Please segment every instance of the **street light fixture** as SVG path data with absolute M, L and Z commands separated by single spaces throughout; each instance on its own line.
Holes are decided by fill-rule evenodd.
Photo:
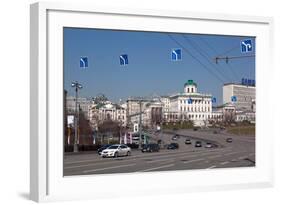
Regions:
M 74 82 L 72 82 L 71 86 L 74 87 L 75 87 L 75 94 L 76 92 L 75 101 L 75 119 L 74 117 L 75 125 L 75 133 L 74 148 L 74 152 L 78 152 L 79 151 L 78 148 L 78 124 L 79 118 L 77 110 L 78 102 L 77 104 L 78 98 L 78 90 L 83 88 L 81 84 L 80 84 L 76 81 Z

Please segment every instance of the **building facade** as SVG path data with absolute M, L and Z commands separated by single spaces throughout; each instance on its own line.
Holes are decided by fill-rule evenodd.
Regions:
M 200 126 L 206 124 L 206 120 L 207 121 L 212 118 L 212 95 L 199 93 L 197 89 L 197 84 L 192 80 L 188 80 L 184 85 L 184 92 L 169 96 L 170 102 L 169 115 L 165 116 L 165 120 L 169 122 L 190 120 L 194 122 L 194 124 Z
M 86 98 L 81 98 L 81 97 L 77 99 L 77 104 L 78 102 L 77 108 L 81 110 L 83 113 L 86 119 L 90 120 L 90 113 L 91 103 L 92 105 L 91 100 L 90 100 Z M 67 96 L 66 99 L 66 103 L 67 113 L 70 114 L 74 114 L 75 112 L 75 104 L 76 100 L 75 97 L 71 96 Z
M 91 106 L 90 113 L 90 121 L 91 125 L 93 128 L 97 128 L 100 123 L 101 125 L 104 121 L 109 120 L 120 122 L 121 125 L 125 127 L 127 124 L 127 119 L 126 104 L 121 104 L 123 105 L 116 104 L 109 101 L 108 101 L 101 103 L 97 104 L 93 103 Z
M 255 86 L 250 86 L 239 84 L 231 83 L 227 83 L 229 84 L 224 84 L 223 89 L 223 104 L 231 103 L 235 103 L 234 104 L 237 110 L 251 111 L 254 109 L 255 103 L 256 94 L 256 90 Z M 234 95 L 236 97 L 236 101 L 232 101 L 231 99 Z

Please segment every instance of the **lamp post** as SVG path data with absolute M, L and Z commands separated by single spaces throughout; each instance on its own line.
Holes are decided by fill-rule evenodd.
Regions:
M 74 82 L 72 82 L 71 86 L 75 88 L 75 94 L 76 92 L 75 99 L 75 119 L 74 117 L 75 125 L 75 133 L 74 148 L 74 152 L 78 152 L 79 151 L 78 148 L 78 118 L 79 118 L 77 110 L 78 102 L 77 104 L 78 96 L 78 90 L 81 89 L 82 89 L 82 85 L 80 84 L 76 81 Z

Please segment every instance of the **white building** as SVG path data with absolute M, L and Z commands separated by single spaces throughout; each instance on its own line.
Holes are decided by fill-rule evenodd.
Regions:
M 250 86 L 239 84 L 231 83 L 227 83 L 229 84 L 224 84 L 223 89 L 223 104 L 230 103 L 231 103 L 231 100 L 232 96 L 236 96 L 236 102 L 232 102 L 235 104 L 237 110 L 247 110 L 249 111 L 254 109 L 255 104 L 256 90 L 255 86 Z
M 166 121 L 174 121 L 191 120 L 193 121 L 195 125 L 200 126 L 206 124 L 206 120 L 207 121 L 212 118 L 212 95 L 199 93 L 197 89 L 197 84 L 192 80 L 188 80 L 184 85 L 184 92 L 173 95 L 169 97 L 170 101 L 170 107 L 168 117 L 164 116 Z
M 109 101 L 105 101 L 107 102 L 96 104 L 92 103 L 91 109 L 90 120 L 92 127 L 96 127 L 104 121 L 107 120 L 118 121 L 123 125 L 121 126 L 126 126 L 127 124 L 126 104 L 118 105 L 120 104 L 115 104 Z

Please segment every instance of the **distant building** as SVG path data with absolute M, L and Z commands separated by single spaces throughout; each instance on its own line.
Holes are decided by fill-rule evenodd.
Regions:
M 77 107 L 79 110 L 79 106 L 80 108 L 84 114 L 84 115 L 86 119 L 90 119 L 90 114 L 91 100 L 90 100 L 86 98 L 81 98 L 81 97 L 77 99 L 77 103 L 78 103 Z M 75 97 L 71 96 L 67 96 L 66 98 L 66 102 L 67 112 L 69 114 L 74 114 L 75 112 Z
M 252 111 L 256 108 L 255 107 L 256 89 L 255 86 L 250 86 L 239 84 L 232 83 L 228 83 L 223 85 L 223 104 L 232 103 L 235 105 L 236 109 L 237 110 Z M 236 101 L 232 102 L 231 99 L 234 95 L 236 97 Z
M 95 128 L 100 124 L 107 120 L 118 121 L 120 122 L 122 126 L 126 126 L 127 124 L 126 104 L 121 104 L 123 105 L 116 104 L 109 101 L 106 101 L 106 102 L 95 104 L 94 102 L 91 106 L 90 112 L 90 122 L 93 128 L 94 127 Z
M 198 92 L 197 88 L 197 84 L 192 80 L 188 80 L 184 85 L 184 92 L 176 94 L 169 96 L 170 102 L 169 114 L 163 119 L 169 122 L 170 121 L 181 121 L 190 120 L 194 122 L 194 124 L 200 126 L 206 124 L 206 120 L 207 121 L 212 118 L 212 94 L 203 94 Z
M 151 127 L 162 122 L 162 117 L 163 103 L 158 99 L 138 98 L 129 98 L 127 101 L 127 115 L 129 124 L 132 125 L 138 123 L 139 125 L 140 121 L 140 117 L 141 118 L 141 122 L 143 126 L 147 126 Z

